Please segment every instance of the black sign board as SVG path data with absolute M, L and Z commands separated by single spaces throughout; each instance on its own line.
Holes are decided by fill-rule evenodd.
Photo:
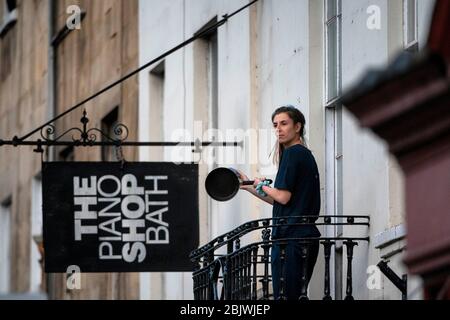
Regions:
M 198 166 L 193 164 L 179 164 L 163 162 L 127 162 L 122 168 L 121 163 L 105 162 L 44 162 L 42 171 L 43 195 L 45 267 L 45 272 L 66 272 L 69 266 L 78 266 L 81 272 L 128 272 L 151 271 L 193 271 L 193 265 L 189 258 L 189 253 L 198 247 L 199 230 L 198 211 Z

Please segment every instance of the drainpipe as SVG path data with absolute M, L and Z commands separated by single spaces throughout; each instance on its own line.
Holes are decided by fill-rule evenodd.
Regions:
M 52 44 L 52 39 L 55 33 L 54 20 L 55 14 L 56 4 L 55 0 L 49 0 L 48 3 L 48 68 L 47 77 L 48 75 L 47 101 L 47 119 L 51 119 L 55 117 L 56 111 L 56 99 L 55 95 L 56 75 L 56 52 L 55 48 Z M 47 277 L 47 285 L 48 299 L 54 300 L 56 297 L 56 274 L 50 272 Z M 55 161 L 55 147 L 47 147 L 47 161 Z
M 55 18 L 56 3 L 55 0 L 49 0 L 48 9 L 48 97 L 47 95 L 48 102 L 47 115 L 48 119 L 54 118 L 56 114 L 56 97 L 55 93 L 56 79 L 56 52 L 55 48 L 52 44 L 52 40 L 55 34 L 54 18 Z M 55 147 L 48 147 L 48 161 L 55 161 Z

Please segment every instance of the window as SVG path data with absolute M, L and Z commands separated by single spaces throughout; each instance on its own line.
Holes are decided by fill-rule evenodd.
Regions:
M 217 17 L 214 17 L 199 30 L 195 35 L 201 34 L 201 38 L 195 41 L 193 46 L 194 54 L 193 68 L 194 74 L 194 121 L 201 121 L 201 132 L 194 131 L 194 139 L 203 139 L 211 141 L 214 137 L 214 132 L 218 127 L 218 40 L 218 35 L 216 29 L 204 32 L 217 22 Z M 219 226 L 218 213 L 219 209 L 217 203 L 208 198 L 202 198 L 202 208 L 200 214 L 200 219 L 205 221 L 205 233 L 211 239 L 220 232 L 219 228 L 225 226 Z M 217 165 L 216 161 L 207 161 L 215 158 L 215 148 L 204 148 L 202 152 L 194 152 L 194 161 L 203 161 L 206 165 L 200 167 L 200 176 L 206 177 L 207 173 L 214 169 Z M 204 135 L 205 131 L 209 133 L 209 136 Z
M 216 139 L 214 129 L 218 129 L 218 39 L 217 30 L 215 29 L 203 35 L 199 42 L 201 48 L 199 56 L 203 58 L 206 63 L 204 66 L 204 71 L 202 75 L 204 78 L 204 84 L 206 89 L 207 113 L 207 119 L 208 126 L 204 129 L 210 129 L 211 134 L 207 138 L 211 141 Z M 202 32 L 213 25 L 217 23 L 217 16 L 211 20 L 201 29 L 197 33 Z M 217 165 L 214 160 L 214 162 L 210 170 L 214 169 Z M 215 159 L 215 149 L 212 149 L 213 159 Z
M 118 107 L 116 107 L 107 115 L 103 118 L 102 123 L 102 130 L 106 135 L 112 139 L 116 139 L 117 137 L 114 130 L 118 123 Z M 118 161 L 117 150 L 116 152 L 117 147 L 113 146 L 102 146 L 102 161 Z M 102 141 L 111 141 L 103 136 L 102 137 Z
M 163 61 L 151 70 L 149 76 L 150 106 L 149 132 L 150 140 L 155 141 L 163 141 L 163 119 L 164 101 L 165 79 L 165 62 Z M 163 151 L 164 151 L 163 147 L 152 147 L 150 150 L 150 160 L 155 161 L 162 160 Z
M 41 284 L 42 286 L 43 266 L 43 241 L 42 230 L 43 226 L 42 217 L 42 183 L 41 176 L 39 175 L 32 179 L 31 199 L 32 203 L 31 210 L 31 231 L 30 264 L 31 262 L 30 271 L 30 292 L 38 292 L 42 291 Z
M 418 51 L 418 34 L 417 11 L 417 0 L 403 0 L 403 32 L 404 46 L 405 50 L 409 51 L 414 52 Z
M 207 66 L 208 73 L 209 105 L 209 118 L 210 128 L 214 129 L 218 129 L 218 46 L 217 31 L 215 31 L 205 39 L 208 43 Z
M 217 30 L 208 35 L 205 39 L 207 43 L 207 64 L 208 86 L 208 124 L 209 129 L 218 129 L 218 51 L 218 47 Z M 219 220 L 216 218 L 219 216 L 217 204 L 210 199 L 209 202 L 209 207 L 211 226 L 210 234 L 211 238 L 221 233 L 219 225 Z M 218 167 L 216 156 L 216 147 L 211 150 L 213 162 L 208 165 L 209 172 L 210 171 Z M 208 140 L 213 141 L 218 139 L 213 130 L 211 135 L 209 135 Z
M 17 14 L 16 1 L 14 0 L 3 0 L 2 6 L 0 9 L 2 14 L 0 16 L 1 19 L 0 24 L 0 37 L 3 37 L 7 32 L 14 25 L 17 20 Z
M 325 102 L 325 146 L 326 150 L 325 155 L 325 214 L 330 215 L 342 215 L 343 207 L 342 166 L 343 157 L 342 154 L 342 106 L 339 100 L 341 93 L 341 43 L 342 39 L 341 32 L 341 0 L 325 0 L 324 24 L 325 32 Z M 334 261 L 334 270 L 332 270 L 332 279 L 334 279 L 332 286 L 335 299 L 342 299 L 343 277 L 343 257 L 342 246 L 336 246 L 332 257 Z M 325 231 L 327 236 L 338 237 L 342 235 L 342 226 L 327 228 Z
M 3 201 L 0 205 L 0 293 L 6 293 L 10 292 L 10 282 L 11 246 L 11 238 L 12 234 L 11 229 L 11 196 L 7 200 Z
M 341 63 L 340 65 L 341 57 L 341 0 L 326 0 L 326 9 L 325 7 L 326 15 L 325 27 L 326 55 L 326 63 L 325 67 L 326 73 L 326 101 L 327 103 L 335 99 L 341 92 L 341 79 L 340 75 L 341 71 Z
M 203 127 L 211 133 L 206 138 L 210 141 L 217 139 L 214 129 L 218 129 L 218 39 L 217 30 L 215 29 L 206 34 L 199 40 L 198 40 L 202 49 L 200 55 L 206 63 L 203 67 L 204 73 L 202 74 L 206 91 L 204 92 L 206 95 L 206 100 L 207 126 Z M 209 199 L 208 204 L 209 222 L 210 220 L 209 228 L 210 239 L 218 235 L 220 232 L 219 228 L 218 211 L 217 203 Z M 216 158 L 216 151 L 215 147 L 210 149 L 205 149 L 203 156 L 205 160 L 213 159 L 212 163 L 207 163 L 208 171 L 209 172 L 218 166 Z M 199 33 L 210 27 L 217 22 L 217 17 L 215 17 L 206 24 L 199 32 Z M 210 152 L 212 157 L 206 156 L 206 152 Z
M 202 57 L 206 63 L 203 70 L 207 72 L 200 75 L 204 77 L 204 82 L 207 89 L 207 100 L 208 104 L 207 108 L 209 129 L 218 129 L 218 40 L 217 29 L 214 29 L 203 35 L 201 39 L 198 41 L 199 47 L 198 52 L 200 57 Z M 195 34 L 199 34 L 217 23 L 217 17 L 215 17 Z

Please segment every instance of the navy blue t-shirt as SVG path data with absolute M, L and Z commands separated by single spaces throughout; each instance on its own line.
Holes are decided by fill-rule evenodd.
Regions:
M 289 202 L 285 206 L 275 201 L 273 205 L 273 217 L 308 216 L 315 216 L 319 215 L 320 209 L 320 183 L 319 174 L 316 162 L 310 150 L 300 144 L 296 144 L 287 148 L 283 151 L 274 186 L 275 188 L 287 190 L 291 192 L 291 197 Z M 272 238 L 299 237 L 320 237 L 320 233 L 315 225 L 303 225 L 301 226 L 284 226 L 274 227 Z M 286 223 L 297 223 L 301 222 L 299 218 L 288 218 Z M 317 216 L 307 221 L 310 223 L 317 221 Z

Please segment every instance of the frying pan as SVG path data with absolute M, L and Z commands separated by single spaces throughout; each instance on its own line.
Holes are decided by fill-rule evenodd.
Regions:
M 241 185 L 254 185 L 254 180 L 243 181 L 240 179 L 240 175 L 238 171 L 232 168 L 219 167 L 211 171 L 206 178 L 205 183 L 205 188 L 209 196 L 218 201 L 226 201 L 234 197 L 239 190 Z M 271 184 L 272 180 L 268 179 Z

